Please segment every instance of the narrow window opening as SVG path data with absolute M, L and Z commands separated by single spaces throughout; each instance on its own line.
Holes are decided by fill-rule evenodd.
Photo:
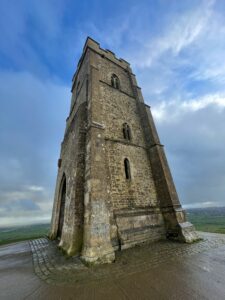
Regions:
M 130 141 L 131 139 L 131 133 L 130 126 L 126 123 L 124 123 L 123 126 L 123 133 L 124 139 L 126 139 Z
M 79 92 L 80 80 L 77 85 L 76 92 L 76 97 L 77 97 Z
M 127 138 L 126 133 L 126 129 L 124 125 L 123 128 L 123 135 L 125 140 Z
M 129 125 L 127 125 L 127 139 L 130 140 L 131 140 L 131 134 Z
M 111 84 L 114 88 L 119 89 L 120 85 L 119 83 L 119 79 L 114 73 L 111 77 Z
M 115 88 L 118 89 L 119 89 L 119 81 L 118 77 L 116 78 L 115 79 Z
M 88 78 L 86 81 L 86 101 L 88 101 Z
M 126 158 L 124 161 L 125 175 L 127 180 L 131 179 L 130 164 L 128 159 Z

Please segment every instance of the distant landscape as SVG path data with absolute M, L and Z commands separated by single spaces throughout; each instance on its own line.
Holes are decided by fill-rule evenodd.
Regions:
M 50 224 L 34 224 L 36 225 L 31 225 L 14 227 L 0 228 L 0 245 L 16 242 L 20 241 L 33 239 L 42 237 L 48 234 L 48 232 L 50 228 Z
M 195 225 L 196 230 L 201 231 L 216 233 L 221 233 L 225 234 L 225 207 L 216 207 L 214 208 L 199 208 L 186 210 L 188 220 Z
M 190 209 L 186 210 L 187 214 L 188 220 L 195 225 L 196 230 L 201 231 L 216 233 L 225 233 L 225 207 L 219 207 L 215 208 L 202 208 Z M 34 224 L 36 225 L 21 226 L 16 227 L 0 228 L 0 245 L 16 242 L 20 241 L 33 239 L 45 236 L 48 234 L 50 228 L 50 224 Z

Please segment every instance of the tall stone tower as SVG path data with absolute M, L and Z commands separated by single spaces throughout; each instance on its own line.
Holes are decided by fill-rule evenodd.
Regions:
M 70 112 L 66 122 L 66 128 L 58 164 L 58 174 L 56 186 L 51 228 L 51 238 L 60 240 L 59 246 L 69 255 L 80 254 L 85 261 L 98 263 L 109 262 L 115 260 L 115 250 L 128 248 L 146 241 L 155 241 L 166 238 L 174 239 L 185 242 L 192 242 L 198 238 L 193 227 L 186 219 L 185 213 L 180 204 L 163 148 L 160 142 L 149 107 L 144 102 L 140 88 L 128 62 L 122 59 L 116 58 L 115 54 L 109 50 L 103 50 L 98 43 L 91 38 L 87 39 L 72 82 L 72 95 Z

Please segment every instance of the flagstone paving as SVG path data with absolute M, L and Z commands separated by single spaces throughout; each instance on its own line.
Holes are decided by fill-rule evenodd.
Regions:
M 46 237 L 28 242 L 21 242 L 9 245 L 0 246 L 0 299 L 18 300 L 23 299 L 73 299 L 77 300 L 84 299 L 88 300 L 92 299 L 103 300 L 114 299 L 118 300 L 123 299 L 135 300 L 140 299 L 172 300 L 178 299 L 187 300 L 192 299 L 225 300 L 225 235 L 217 234 L 201 233 L 202 241 L 190 245 L 164 241 L 154 244 L 147 244 L 117 253 L 116 263 L 94 267 L 87 267 L 77 257 L 67 258 L 58 248 L 56 242 L 49 241 Z
M 172 260 L 185 259 L 185 257 L 206 251 L 210 249 L 217 248 L 225 244 L 225 235 L 220 235 L 199 233 L 202 240 L 193 244 L 188 244 L 173 242 L 166 240 L 155 243 L 144 244 L 140 246 L 122 251 L 117 252 L 116 257 L 116 261 L 112 264 L 89 267 L 85 266 L 79 258 L 80 257 L 66 257 L 57 246 L 57 242 L 48 240 L 47 238 L 43 238 L 30 241 L 30 245 L 32 250 L 34 267 L 35 273 L 42 279 L 48 283 L 67 284 L 79 283 L 83 282 L 107 279 L 109 277 L 113 277 L 117 278 L 126 276 L 130 274 L 141 272 L 152 268 Z

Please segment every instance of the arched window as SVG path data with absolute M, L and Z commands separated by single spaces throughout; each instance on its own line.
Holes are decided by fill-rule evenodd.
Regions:
M 126 158 L 125 157 L 124 161 L 125 175 L 127 180 L 131 179 L 130 164 L 128 159 Z
M 130 141 L 131 139 L 131 133 L 130 126 L 126 123 L 124 123 L 123 126 L 123 133 L 124 139 L 126 139 Z
M 111 83 L 112 87 L 116 88 L 117 89 L 121 88 L 120 87 L 119 79 L 114 73 L 111 77 Z

